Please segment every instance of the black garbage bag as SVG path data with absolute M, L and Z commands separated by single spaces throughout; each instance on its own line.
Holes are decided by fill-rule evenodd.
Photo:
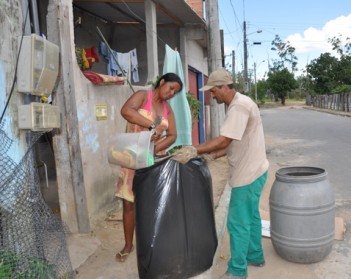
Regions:
M 140 279 L 164 279 L 168 278 L 177 279 L 189 278 L 205 271 L 212 266 L 213 258 L 218 244 L 215 226 L 211 175 L 205 162 L 200 159 L 193 159 L 185 165 L 169 159 L 148 168 L 137 170 L 133 182 L 133 189 L 135 197 L 136 233 L 136 239 L 138 270 Z

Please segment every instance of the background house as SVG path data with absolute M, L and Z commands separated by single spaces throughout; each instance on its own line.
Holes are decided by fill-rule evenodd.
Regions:
M 47 166 L 49 182 L 47 188 L 42 166 L 38 166 L 41 175 L 42 189 L 44 197 L 58 213 L 71 232 L 88 232 L 105 213 L 120 202 L 114 196 L 115 186 L 119 170 L 117 166 L 109 164 L 107 158 L 107 144 L 109 136 L 114 133 L 123 132 L 126 124 L 119 112 L 122 105 L 133 92 L 128 83 L 121 85 L 95 85 L 84 76 L 77 62 L 76 49 L 99 49 L 102 39 L 97 30 L 97 26 L 112 49 L 121 54 L 135 50 L 137 55 L 138 80 L 133 78 L 133 73 L 127 73 L 134 90 L 141 88 L 161 74 L 166 45 L 178 51 L 181 57 L 185 76 L 185 85 L 203 104 L 200 121 L 194 125 L 193 136 L 193 143 L 203 142 L 206 137 L 206 107 L 209 101 L 198 89 L 203 86 L 205 77 L 208 71 L 207 46 L 207 29 L 203 14 L 203 1 L 164 0 L 126 1 L 40 0 L 42 1 L 15 0 L 1 2 L 1 14 L 5 14 L 0 30 L 3 39 L 0 45 L 0 106 L 4 107 L 16 72 L 17 54 L 19 47 L 19 37 L 33 33 L 46 36 L 49 41 L 59 46 L 60 52 L 59 64 L 60 69 L 56 84 L 52 93 L 52 103 L 60 108 L 61 127 L 42 137 L 37 144 L 37 157 Z M 14 147 L 8 152 L 18 162 L 27 148 L 26 135 L 28 131 L 18 129 L 18 105 L 34 101 L 39 101 L 38 97 L 16 92 L 16 87 L 4 117 L 4 129 L 14 141 Z M 97 55 L 98 59 L 91 63 L 90 71 L 107 74 L 107 60 L 98 52 L 87 56 Z M 100 118 L 101 108 L 105 114 Z

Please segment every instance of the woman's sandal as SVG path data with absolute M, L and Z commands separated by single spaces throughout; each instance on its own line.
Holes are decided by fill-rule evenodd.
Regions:
M 129 255 L 134 249 L 134 248 L 133 246 L 129 252 L 123 252 L 123 250 L 121 250 L 121 251 L 117 253 L 115 257 L 117 262 L 125 262 L 127 259 Z

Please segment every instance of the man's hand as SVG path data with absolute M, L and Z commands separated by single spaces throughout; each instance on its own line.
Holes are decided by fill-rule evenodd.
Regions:
M 200 157 L 204 159 L 206 162 L 207 163 L 209 163 L 215 160 L 216 159 L 214 155 L 215 154 L 209 153 L 203 153 L 205 154 L 201 154 Z
M 183 147 L 176 151 L 173 156 L 172 159 L 177 161 L 183 164 L 185 164 L 190 160 L 198 156 L 197 151 L 195 147 L 193 146 L 183 146 Z

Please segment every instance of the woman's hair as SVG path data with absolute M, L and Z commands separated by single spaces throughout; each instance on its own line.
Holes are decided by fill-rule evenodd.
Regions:
M 178 91 L 181 91 L 183 87 L 183 84 L 180 78 L 177 74 L 173 73 L 166 73 L 157 80 L 155 87 L 155 89 L 159 87 L 160 86 L 160 82 L 162 79 L 166 82 L 177 82 L 180 86 L 180 90 Z

